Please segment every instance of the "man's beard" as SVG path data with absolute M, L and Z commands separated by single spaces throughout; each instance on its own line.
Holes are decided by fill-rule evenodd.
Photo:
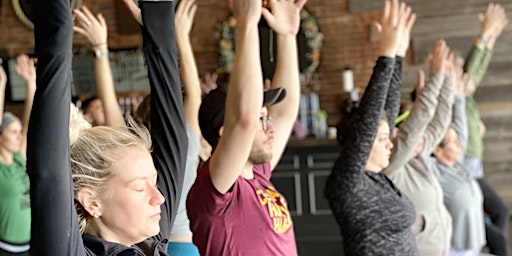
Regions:
M 268 163 L 271 161 L 272 157 L 272 152 L 265 152 L 264 150 L 260 149 L 258 150 L 251 151 L 249 158 L 249 162 L 255 165 Z

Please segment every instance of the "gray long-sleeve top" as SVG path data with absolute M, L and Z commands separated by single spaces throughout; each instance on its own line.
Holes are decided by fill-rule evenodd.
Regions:
M 451 120 L 452 112 L 454 77 L 446 78 L 439 74 L 430 77 L 428 84 L 421 92 L 411 111 L 410 115 L 403 122 L 395 139 L 390 164 L 384 172 L 407 197 L 413 202 L 416 212 L 416 219 L 412 227 L 420 255 L 443 255 L 449 250 L 452 230 L 451 225 L 451 217 L 443 203 L 443 193 L 440 185 L 432 171 L 427 168 L 422 159 L 430 154 L 435 146 L 441 141 Z M 425 134 L 425 143 L 420 153 L 415 158 L 411 156 L 423 134 Z
M 401 63 L 403 59 L 397 58 L 396 64 L 393 58 L 380 57 L 377 62 L 369 84 L 364 93 L 352 124 L 351 134 L 344 138 L 341 153 L 334 166 L 331 174 L 328 179 L 325 192 L 334 215 L 339 225 L 343 238 L 345 255 L 418 255 L 411 226 L 415 218 L 414 207 L 408 198 L 399 191 L 385 175 L 365 170 L 365 166 L 375 138 L 383 109 L 385 106 L 390 120 L 394 120 L 397 114 L 397 107 L 399 98 Z M 392 91 L 388 93 L 388 89 L 391 85 Z
M 460 96 L 456 96 L 455 100 L 453 117 L 454 127 L 462 147 L 458 162 L 453 167 L 442 163 L 431 157 L 425 157 L 425 163 L 431 171 L 432 170 L 439 181 L 443 190 L 443 197 L 444 203 L 452 218 L 453 235 L 451 241 L 452 248 L 459 250 L 478 249 L 482 248 L 486 243 L 485 236 L 485 230 L 483 214 L 483 199 L 481 191 L 476 181 L 472 179 L 469 173 L 464 167 L 461 162 L 464 155 L 464 150 L 467 144 L 467 127 L 464 98 Z

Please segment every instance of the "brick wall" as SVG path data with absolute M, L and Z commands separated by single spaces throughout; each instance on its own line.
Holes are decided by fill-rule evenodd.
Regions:
M 378 17 L 379 13 L 375 11 L 364 12 L 351 14 L 347 12 L 347 2 L 343 0 L 309 0 L 305 8 L 316 18 L 320 29 L 325 34 L 321 63 L 318 69 L 320 88 L 321 107 L 327 110 L 330 115 L 329 123 L 336 123 L 341 91 L 341 74 L 336 70 L 336 66 L 342 63 L 358 67 L 354 75 L 356 87 L 365 87 L 371 72 L 376 56 L 377 44 L 369 42 L 369 30 L 371 22 Z M 215 37 L 216 26 L 222 22 L 230 13 L 223 0 L 198 0 L 199 8 L 196 17 L 196 21 L 192 33 L 192 42 L 200 73 L 213 72 L 217 67 L 217 41 Z M 24 52 L 33 53 L 33 36 L 32 31 L 24 26 L 16 17 L 10 0 L 1 1 L 0 21 L 0 57 L 11 57 Z M 109 26 L 109 45 L 111 49 L 120 49 L 137 47 L 141 45 L 141 38 L 137 33 L 130 35 L 118 34 L 118 24 L 124 20 L 116 20 L 116 2 L 104 0 L 84 0 L 85 4 L 94 12 L 101 11 L 105 17 Z M 87 46 L 87 41 L 81 36 L 76 36 L 75 41 L 76 47 Z

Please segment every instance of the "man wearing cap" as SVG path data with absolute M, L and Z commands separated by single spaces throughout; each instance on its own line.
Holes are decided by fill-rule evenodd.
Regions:
M 271 172 L 278 162 L 285 147 L 298 111 L 300 89 L 296 37 L 300 22 L 300 11 L 307 0 L 287 1 L 270 1 L 270 11 L 262 8 L 262 0 L 233 0 L 233 11 L 237 21 L 236 55 L 229 86 L 219 88 L 210 92 L 203 100 L 199 114 L 200 126 L 204 137 L 214 148 L 212 156 L 201 168 L 188 196 L 187 207 L 193 234 L 193 241 L 198 247 L 201 255 L 297 255 L 293 226 L 286 201 L 270 182 Z M 263 79 L 259 55 L 258 22 L 262 15 L 277 35 L 277 62 L 271 90 L 263 93 Z

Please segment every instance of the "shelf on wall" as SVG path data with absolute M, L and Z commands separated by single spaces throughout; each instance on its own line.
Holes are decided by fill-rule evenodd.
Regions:
M 147 77 L 147 70 L 144 63 L 144 57 L 142 51 L 138 50 L 124 50 L 120 51 L 111 51 L 109 55 L 110 62 L 116 93 L 149 92 L 150 88 L 149 81 Z M 96 95 L 96 84 L 94 70 L 94 58 L 91 54 L 74 56 L 72 63 L 72 95 L 76 97 L 83 95 Z M 11 96 L 8 100 L 13 101 L 23 101 L 25 98 L 25 82 L 16 72 L 16 58 L 8 59 L 8 66 L 9 84 Z

